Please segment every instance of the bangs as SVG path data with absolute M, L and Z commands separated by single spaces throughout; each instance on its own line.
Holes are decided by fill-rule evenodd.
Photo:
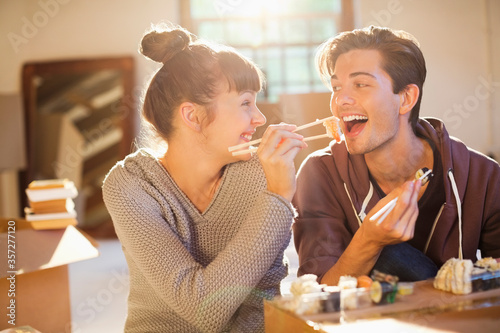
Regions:
M 221 72 L 228 82 L 230 92 L 232 90 L 239 92 L 250 90 L 251 91 L 260 92 L 265 84 L 264 74 L 257 66 L 236 52 L 231 50 L 232 51 L 223 51 L 219 53 L 219 63 Z

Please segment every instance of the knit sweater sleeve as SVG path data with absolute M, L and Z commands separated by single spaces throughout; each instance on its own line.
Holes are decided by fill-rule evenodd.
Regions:
M 171 226 L 181 224 L 189 227 L 189 221 L 174 221 L 174 215 L 165 213 L 177 207 L 167 207 L 157 200 L 158 190 L 141 176 L 131 172 L 123 167 L 115 167 L 108 175 L 103 186 L 103 197 L 114 223 L 119 239 L 130 257 L 162 301 L 180 317 L 201 331 L 221 331 L 253 288 L 267 272 L 289 236 L 293 212 L 290 203 L 283 198 L 267 191 L 262 191 L 237 233 L 215 259 L 205 266 L 195 260 L 186 246 Z

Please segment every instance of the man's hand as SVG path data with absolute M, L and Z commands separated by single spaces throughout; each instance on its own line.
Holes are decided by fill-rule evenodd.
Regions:
M 381 200 L 377 204 L 368 214 L 364 220 L 359 231 L 362 240 L 373 244 L 377 244 L 382 248 L 387 245 L 400 243 L 412 239 L 414 235 L 415 224 L 418 216 L 418 197 L 421 185 L 421 180 L 408 181 Z M 383 214 L 377 218 L 371 219 L 379 210 L 395 198 L 398 198 L 394 209 L 382 220 Z

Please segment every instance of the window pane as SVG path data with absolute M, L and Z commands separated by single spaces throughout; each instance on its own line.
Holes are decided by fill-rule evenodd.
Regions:
M 244 0 L 191 0 L 191 14 L 193 19 L 214 18 L 221 18 L 240 17 L 255 18 L 264 14 L 276 16 L 297 15 L 301 15 L 309 13 L 321 13 L 328 12 L 339 13 L 341 9 L 341 0 L 270 0 L 259 2 Z
M 308 49 L 305 47 L 288 47 L 285 51 L 285 75 L 287 84 L 300 84 L 309 82 L 309 70 L 310 66 L 308 62 Z
M 216 10 L 215 2 L 211 1 L 201 0 L 191 0 L 190 6 L 191 14 L 192 18 L 195 19 L 207 18 L 220 17 Z
M 257 50 L 250 48 L 239 48 L 236 50 L 244 56 L 252 60 L 259 65 L 259 68 L 261 65 L 260 60 L 258 56 L 258 50 Z
M 297 43 L 307 43 L 309 36 L 309 31 L 308 22 L 304 19 L 289 19 L 283 21 L 283 36 L 284 42 L 292 44 Z
M 337 28 L 335 20 L 331 18 L 321 18 L 319 19 L 315 19 L 311 20 L 311 33 L 312 41 L 315 42 L 320 43 L 337 34 Z
M 265 59 L 262 64 L 265 68 L 267 79 L 270 85 L 275 85 L 283 81 L 282 65 L 281 50 L 278 48 L 267 48 L 265 55 Z
M 221 43 L 225 43 L 224 34 L 224 24 L 220 21 L 202 21 L 198 26 L 198 31 L 197 35 L 204 38 Z
M 336 12 L 340 12 L 341 5 L 340 0 L 278 0 L 276 2 L 281 4 L 283 8 L 284 7 L 281 11 L 287 14 L 298 14 L 313 13 Z
M 308 65 L 311 73 L 312 73 L 312 78 L 313 80 L 317 78 L 320 79 L 319 76 L 319 74 L 316 67 L 316 60 L 315 60 L 318 48 L 314 46 L 309 48 L 309 61 Z
M 280 21 L 277 19 L 269 19 L 264 22 L 265 31 L 264 32 L 265 37 L 264 42 L 267 44 L 277 44 L 282 42 L 281 36 L 281 32 Z
M 257 65 L 264 73 L 266 77 L 266 82 L 268 77 L 267 64 L 267 49 L 263 48 L 253 48 L 252 51 L 252 56 L 250 59 L 254 61 Z
M 272 103 L 275 103 L 279 101 L 279 96 L 284 93 L 285 93 L 284 88 L 280 85 L 275 84 L 273 85 L 268 85 L 268 101 Z
M 310 86 L 309 84 L 298 84 L 296 85 L 288 85 L 286 88 L 286 93 L 291 94 L 306 93 L 311 91 Z
M 258 46 L 262 44 L 262 31 L 261 27 L 258 22 L 247 20 L 243 21 L 229 20 L 226 25 L 226 40 L 230 45 L 235 46 L 241 45 L 250 46 Z

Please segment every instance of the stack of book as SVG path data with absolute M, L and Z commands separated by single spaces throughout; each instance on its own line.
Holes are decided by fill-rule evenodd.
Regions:
M 79 194 L 73 182 L 67 179 L 51 179 L 49 180 L 39 180 L 31 182 L 26 190 L 27 195 L 30 207 L 25 207 L 25 219 L 31 224 L 34 229 L 53 229 L 64 228 L 69 225 L 77 226 L 77 216 L 73 199 Z

